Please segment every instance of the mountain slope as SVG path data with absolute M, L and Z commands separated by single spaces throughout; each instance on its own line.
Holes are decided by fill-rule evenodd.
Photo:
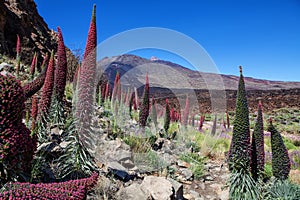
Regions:
M 22 61 L 28 64 L 31 60 L 34 52 L 38 52 L 44 54 L 51 51 L 52 49 L 56 49 L 54 34 L 50 30 L 45 22 L 38 12 L 34 0 L 1 0 L 0 3 L 0 54 L 4 54 L 10 57 L 15 57 L 16 52 L 15 50 L 17 38 L 18 33 L 21 39 L 22 53 Z
M 184 104 L 186 93 L 192 97 L 194 94 L 194 105 L 200 105 L 193 110 L 200 110 L 200 112 L 210 112 L 212 109 L 212 96 L 214 94 L 216 102 L 221 104 L 224 99 L 226 99 L 226 104 L 224 107 L 229 110 L 234 110 L 237 86 L 239 77 L 231 75 L 221 75 L 209 73 L 205 73 L 191 70 L 177 64 L 168 61 L 158 60 L 152 60 L 133 55 L 122 55 L 109 58 L 107 57 L 98 62 L 98 77 L 104 73 L 112 86 L 118 70 L 121 76 L 121 83 L 123 87 L 139 88 L 139 95 L 141 95 L 147 72 L 149 75 L 151 96 L 155 96 L 162 104 L 164 98 L 169 98 L 171 103 L 180 105 Z M 300 82 L 290 82 L 265 80 L 246 77 L 245 82 L 248 95 L 248 99 L 250 110 L 255 111 L 259 99 L 263 101 L 265 110 L 271 110 L 275 108 L 288 107 L 296 107 L 300 108 Z
M 224 85 L 224 90 L 236 90 L 239 77 L 231 75 L 221 75 L 210 73 L 205 73 L 191 70 L 182 66 L 168 61 L 158 60 L 151 60 L 128 54 L 126 55 L 116 56 L 109 58 L 105 58 L 99 62 L 98 67 L 101 71 L 105 70 L 112 84 L 117 71 L 123 76 L 123 80 L 122 84 L 126 86 L 131 86 L 135 87 L 143 84 L 144 82 L 145 72 L 148 72 L 150 77 L 151 83 L 153 87 L 169 86 L 176 89 L 222 89 L 222 88 L 210 86 L 213 85 L 220 86 Z M 250 77 L 245 77 L 245 82 L 247 90 L 267 90 L 290 89 L 300 88 L 300 82 L 295 82 L 273 81 L 252 78 Z M 215 81 L 219 81 L 222 83 L 215 83 Z

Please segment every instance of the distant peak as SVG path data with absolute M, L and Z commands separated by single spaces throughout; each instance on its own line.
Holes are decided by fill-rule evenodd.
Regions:
M 150 59 L 151 61 L 155 61 L 159 60 L 157 57 L 153 56 L 152 55 Z

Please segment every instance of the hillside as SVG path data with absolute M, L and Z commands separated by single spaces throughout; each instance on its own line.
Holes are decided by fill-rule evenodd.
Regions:
M 239 77 L 231 75 L 223 75 L 194 71 L 177 64 L 168 61 L 158 60 L 152 60 L 133 55 L 122 55 L 102 59 L 98 64 L 98 72 L 104 72 L 112 85 L 117 72 L 118 71 L 121 76 L 121 82 L 124 87 L 139 88 L 143 86 L 146 72 L 148 72 L 150 81 L 151 93 L 157 98 L 163 98 L 167 97 L 173 99 L 177 97 L 184 99 L 186 93 L 191 93 L 195 91 L 200 107 L 200 111 L 206 112 L 210 110 L 211 104 L 209 91 L 217 90 L 226 91 L 227 107 L 230 111 L 234 109 L 236 92 Z M 290 82 L 265 80 L 246 77 L 245 79 L 245 83 L 248 94 L 250 108 L 256 108 L 258 99 L 262 99 L 267 110 L 284 107 L 300 107 L 300 104 L 298 100 L 300 97 L 300 82 Z
M 34 52 L 38 52 L 43 55 L 48 52 L 49 53 L 52 49 L 56 49 L 55 41 L 54 32 L 51 32 L 43 18 L 39 15 L 36 4 L 33 0 L 5 0 L 0 2 L 0 54 L 6 55 L 10 57 L 15 57 L 16 53 L 15 49 L 16 47 L 16 42 L 17 34 L 21 37 L 22 55 L 22 61 L 27 64 L 30 63 Z M 39 61 L 43 60 L 40 56 Z

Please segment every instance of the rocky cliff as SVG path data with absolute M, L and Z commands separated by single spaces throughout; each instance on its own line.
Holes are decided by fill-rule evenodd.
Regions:
M 21 39 L 22 50 L 21 54 L 22 58 L 22 62 L 26 63 L 30 62 L 35 51 L 41 53 L 39 54 L 44 54 L 56 48 L 54 35 L 50 30 L 45 22 L 38 12 L 34 0 L 1 0 L 0 3 L 0 54 L 4 54 L 10 57 L 15 57 L 16 53 L 16 43 L 17 33 Z

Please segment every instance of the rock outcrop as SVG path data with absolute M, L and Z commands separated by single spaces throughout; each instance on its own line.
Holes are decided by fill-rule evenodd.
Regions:
M 40 54 L 44 54 L 56 48 L 55 41 L 54 32 L 49 29 L 48 26 L 43 19 L 39 14 L 37 9 L 34 0 L 2 0 L 0 3 L 0 54 L 4 54 L 10 57 L 15 57 L 16 53 L 16 49 L 17 33 L 21 39 L 21 44 L 22 48 L 21 57 L 22 62 L 28 64 L 31 60 L 34 52 L 39 52 Z M 41 55 L 39 59 L 42 59 Z

